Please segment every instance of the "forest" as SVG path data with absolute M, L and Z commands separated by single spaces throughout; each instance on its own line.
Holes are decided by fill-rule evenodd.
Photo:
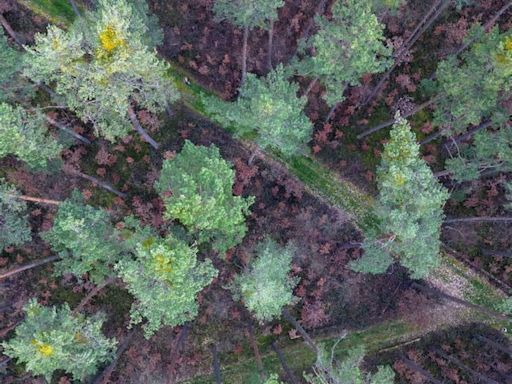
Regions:
M 0 382 L 50 384 L 512 384 L 512 0 L 0 0 Z

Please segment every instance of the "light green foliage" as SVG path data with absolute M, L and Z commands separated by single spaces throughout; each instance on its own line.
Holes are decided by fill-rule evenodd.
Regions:
M 292 303 L 297 299 L 293 294 L 293 290 L 299 279 L 290 277 L 291 262 L 295 252 L 295 247 L 289 244 L 285 247 L 281 246 L 271 239 L 267 239 L 256 247 L 255 253 L 256 258 L 252 260 L 246 271 L 236 277 L 233 283 L 233 290 L 236 297 L 242 299 L 246 307 L 261 323 L 278 318 L 281 314 L 283 307 Z
M 327 92 L 325 98 L 330 107 L 343 100 L 343 92 L 347 86 L 359 85 L 359 80 L 364 74 L 383 72 L 391 63 L 390 58 L 391 50 L 384 45 L 383 25 L 379 23 L 372 9 L 372 2 L 365 0 L 337 0 L 332 7 L 332 19 L 322 16 L 315 18 L 319 28 L 318 32 L 299 44 L 299 53 L 303 58 L 295 61 L 294 66 L 299 75 L 318 78 L 326 88 Z M 312 57 L 308 55 L 313 51 Z
M 488 33 L 483 32 L 483 27 L 477 25 L 471 29 L 468 39 L 477 39 L 463 55 L 460 61 L 453 56 L 440 63 L 437 70 L 435 85 L 440 96 L 434 115 L 433 124 L 443 128 L 444 134 L 451 135 L 465 132 L 472 125 L 478 125 L 482 119 L 489 119 L 498 125 L 507 121 L 510 116 L 500 107 L 500 100 L 511 91 L 512 81 L 512 35 L 508 33 L 501 34 L 496 27 Z
M 10 154 L 16 155 L 19 159 L 25 162 L 30 168 L 39 169 L 47 168 L 50 160 L 60 158 L 61 146 L 48 132 L 44 123 L 44 119 L 40 113 L 29 113 L 19 106 L 13 107 L 5 103 L 0 103 L 0 158 Z
M 42 238 L 49 243 L 54 251 L 58 252 L 63 259 L 55 264 L 57 274 L 71 273 L 79 278 L 87 272 L 93 282 L 100 283 L 106 278 L 112 275 L 112 267 L 119 259 L 123 250 L 120 235 L 111 222 L 109 215 L 105 210 L 96 208 L 89 205 L 85 205 L 79 192 L 75 191 L 70 199 L 66 200 L 60 205 L 52 227 L 49 231 L 42 234 Z
M 49 27 L 46 35 L 36 34 L 36 46 L 30 49 L 26 61 L 25 75 L 35 81 L 55 81 L 57 92 L 63 95 L 69 108 L 75 112 L 83 121 L 92 123 L 99 134 L 111 141 L 128 134 L 131 129 L 131 124 L 127 114 L 128 108 L 132 100 L 142 107 L 154 112 L 161 112 L 168 103 L 177 100 L 178 94 L 173 84 L 167 78 L 168 65 L 159 59 L 152 49 L 157 41 L 146 34 L 147 28 L 138 16 L 142 11 L 147 19 L 147 14 L 137 6 L 136 10 L 125 0 L 100 0 L 97 12 L 85 18 L 89 23 L 81 21 L 66 33 L 55 26 Z M 144 44 L 151 44 L 151 48 Z
M 103 320 L 99 318 L 88 318 L 80 314 L 73 316 L 67 304 L 59 308 L 42 306 L 33 298 L 24 308 L 26 315 L 24 320 L 16 327 L 15 336 L 7 342 L 2 343 L 6 355 L 16 359 L 26 365 L 26 370 L 35 375 L 43 375 L 49 383 L 55 370 L 63 370 L 72 375 L 74 380 L 81 381 L 96 372 L 98 367 L 112 358 L 116 340 L 106 338 L 101 331 Z
M 278 16 L 277 9 L 284 5 L 284 0 L 215 0 L 213 10 L 216 20 L 219 21 L 226 20 L 238 27 L 245 27 L 252 29 L 256 27 L 267 28 L 268 22 L 277 20 Z
M 397 120 L 391 131 L 390 140 L 385 146 L 381 164 L 377 172 L 377 179 L 379 192 L 377 214 L 380 219 L 380 234 L 368 233 L 364 246 L 367 252 L 363 257 L 352 264 L 352 270 L 369 273 L 383 273 L 392 262 L 392 256 L 399 259 L 400 263 L 410 270 L 413 278 L 423 278 L 439 264 L 440 228 L 444 217 L 443 206 L 448 197 L 448 193 L 438 182 L 425 162 L 420 158 L 419 149 L 415 136 L 406 120 L 397 115 Z
M 273 373 L 268 378 L 263 384 L 284 384 L 279 380 L 279 376 L 277 374 Z
M 165 218 L 177 220 L 195 235 L 199 243 L 210 243 L 215 250 L 222 254 L 241 242 L 247 230 L 245 223 L 245 216 L 249 214 L 249 208 L 255 199 L 251 197 L 245 198 L 233 195 L 232 188 L 235 178 L 235 173 L 230 164 L 221 157 L 218 148 L 214 146 L 207 147 L 196 146 L 187 140 L 182 150 L 174 159 L 164 161 L 159 180 L 155 183 L 155 187 L 162 197 L 165 204 Z
M 0 252 L 7 246 L 17 246 L 23 244 L 31 239 L 31 231 L 28 219 L 27 206 L 25 202 L 16 198 L 19 194 L 15 187 L 7 183 L 2 179 L 0 179 Z
M 392 369 L 387 366 L 379 366 L 377 372 L 374 374 L 365 373 L 361 371 L 360 366 L 364 358 L 366 352 L 364 346 L 359 346 L 348 350 L 346 358 L 338 364 L 334 364 L 333 350 L 329 354 L 324 348 L 320 348 L 317 357 L 317 361 L 313 369 L 314 374 L 305 374 L 304 377 L 309 384 L 337 384 L 341 383 L 346 384 L 393 384 L 395 375 Z
M 234 103 L 227 103 L 214 98 L 208 98 L 205 103 L 207 111 L 221 124 L 236 126 L 238 136 L 249 134 L 254 131 L 258 134 L 257 143 L 264 148 L 278 150 L 289 156 L 306 150 L 306 145 L 310 138 L 313 127 L 311 122 L 303 111 L 307 101 L 307 97 L 297 97 L 298 87 L 296 83 L 288 81 L 285 70 L 281 64 L 264 78 L 259 78 L 253 74 L 248 74 L 246 80 L 240 89 L 238 100 Z
M 131 309 L 131 324 L 137 324 L 147 319 L 143 327 L 146 338 L 151 337 L 161 326 L 173 326 L 180 325 L 192 319 L 197 315 L 198 307 L 196 300 L 197 294 L 217 276 L 217 271 L 209 261 L 199 262 L 196 257 L 197 249 L 170 236 L 164 239 L 149 236 L 135 247 L 136 256 L 135 260 L 124 259 L 117 264 L 116 269 L 121 277 L 136 300 Z

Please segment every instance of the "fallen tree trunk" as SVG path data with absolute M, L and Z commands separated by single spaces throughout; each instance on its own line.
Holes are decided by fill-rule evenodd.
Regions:
M 59 256 L 52 256 L 47 258 L 29 263 L 17 268 L 11 270 L 7 272 L 0 274 L 0 280 L 1 280 L 27 270 L 50 263 L 54 261 L 60 260 L 62 258 Z

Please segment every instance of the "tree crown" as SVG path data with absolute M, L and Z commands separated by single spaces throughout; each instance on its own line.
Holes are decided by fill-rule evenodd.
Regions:
M 284 0 L 215 0 L 213 10 L 215 17 L 218 21 L 226 20 L 239 27 L 246 27 L 250 29 L 257 27 L 266 28 L 266 24 L 270 21 L 274 21 L 278 19 L 277 9 L 284 5 Z

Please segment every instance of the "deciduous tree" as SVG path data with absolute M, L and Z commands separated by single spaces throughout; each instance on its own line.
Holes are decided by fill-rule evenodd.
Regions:
M 26 315 L 24 320 L 16 327 L 15 336 L 9 341 L 2 343 L 4 349 L 3 353 L 25 364 L 26 370 L 35 375 L 43 375 L 49 383 L 53 374 L 57 370 L 62 370 L 72 375 L 73 379 L 79 381 L 85 380 L 87 376 L 94 374 L 99 366 L 109 360 L 112 356 L 116 341 L 105 337 L 101 331 L 103 320 L 99 317 L 88 318 L 79 314 L 73 316 L 67 304 L 60 307 L 43 307 L 33 298 L 24 308 Z
M 280 245 L 271 239 L 266 239 L 257 246 L 254 253 L 256 257 L 251 262 L 246 271 L 236 277 L 233 283 L 233 290 L 236 297 L 242 300 L 247 309 L 254 315 L 256 319 L 262 323 L 280 317 L 283 307 L 292 303 L 297 299 L 293 294 L 293 289 L 296 285 L 299 279 L 290 277 L 291 262 L 295 252 L 295 247 L 290 244 L 284 247 Z
M 238 100 L 234 103 L 228 103 L 212 98 L 208 98 L 205 103 L 206 108 L 220 124 L 232 125 L 236 127 L 235 135 L 242 136 L 254 132 L 258 134 L 257 142 L 264 148 L 281 151 L 285 155 L 289 156 L 306 150 L 306 145 L 310 138 L 313 127 L 311 122 L 303 111 L 307 101 L 306 97 L 297 97 L 298 87 L 296 83 L 288 81 L 285 69 L 280 64 L 275 70 L 269 73 L 266 77 L 260 78 L 253 74 L 248 74 L 247 80 L 240 89 Z
M 249 206 L 255 201 L 253 197 L 244 198 L 240 196 L 234 196 L 232 190 L 235 178 L 235 173 L 230 164 L 221 157 L 218 148 L 213 145 L 209 147 L 196 146 L 187 140 L 181 152 L 173 159 L 164 161 L 159 179 L 155 184 L 155 188 L 162 196 L 165 206 L 165 215 L 167 219 L 177 220 L 193 234 L 199 243 L 210 243 L 215 250 L 222 254 L 232 247 L 240 243 L 246 233 L 245 216 L 249 214 Z
M 139 12 L 125 0 L 100 0 L 97 12 L 92 15 L 82 20 L 66 32 L 55 26 L 50 26 L 46 34 L 36 34 L 36 46 L 29 48 L 24 73 L 35 82 L 52 81 L 56 83 L 56 91 L 64 96 L 68 107 L 78 115 L 84 122 L 92 123 L 98 134 L 111 141 L 128 134 L 131 121 L 128 113 L 133 103 L 156 113 L 164 110 L 168 103 L 178 99 L 178 93 L 166 74 L 168 67 L 146 44 L 152 41 L 146 34 L 147 30 L 138 17 Z M 134 127 L 142 134 L 139 127 Z
M 351 264 L 354 271 L 377 274 L 384 272 L 396 257 L 402 265 L 409 269 L 414 278 L 423 278 L 439 263 L 440 229 L 444 217 L 443 206 L 448 197 L 448 193 L 438 182 L 425 162 L 420 158 L 419 149 L 415 136 L 406 120 L 397 115 L 395 124 L 390 135 L 390 140 L 385 146 L 380 167 L 377 172 L 377 179 L 379 192 L 376 213 L 380 221 L 379 233 L 367 233 L 363 246 L 365 253 L 362 258 Z
M 127 285 L 128 290 L 132 293 L 136 300 L 131 309 L 131 324 L 139 324 L 146 318 L 147 322 L 143 326 L 146 338 L 150 337 L 163 326 L 173 326 L 180 325 L 192 319 L 197 315 L 198 307 L 196 300 L 197 294 L 211 282 L 217 275 L 217 271 L 209 260 L 203 262 L 197 261 L 197 249 L 170 235 L 164 239 L 151 236 L 135 246 L 136 259 L 123 259 L 117 264 L 116 269 L 119 275 Z

